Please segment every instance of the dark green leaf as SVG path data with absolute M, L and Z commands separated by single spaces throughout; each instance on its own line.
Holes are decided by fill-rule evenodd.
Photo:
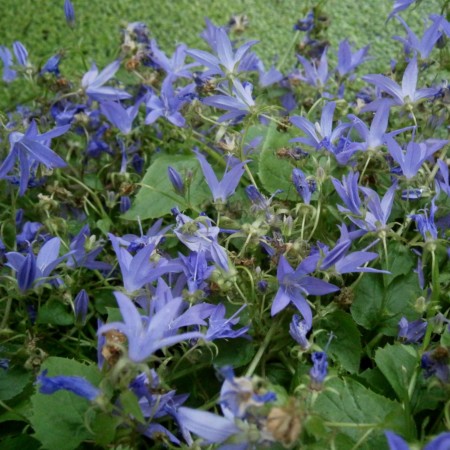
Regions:
M 319 328 L 324 328 L 327 332 L 332 331 L 336 338 L 331 340 L 328 351 L 329 356 L 345 369 L 351 373 L 355 373 L 359 371 L 360 360 L 362 351 L 360 333 L 352 317 L 348 314 L 342 311 L 336 311 L 331 314 L 326 316 L 319 324 Z M 325 346 L 328 339 L 328 333 L 321 333 L 318 337 L 318 341 L 321 346 Z
M 408 387 L 418 362 L 418 357 L 417 353 L 413 347 L 398 344 L 396 345 L 388 345 L 383 348 L 377 350 L 375 354 L 375 360 L 378 367 L 398 396 L 399 400 L 404 401 L 408 401 Z
M 373 329 L 378 323 L 380 319 L 380 312 L 382 307 L 384 292 L 381 275 L 371 274 L 364 274 L 362 278 L 358 283 L 354 290 L 354 298 L 351 310 L 352 316 L 357 323 L 367 329 Z
M 38 450 L 41 446 L 40 442 L 29 435 L 23 434 L 18 436 L 13 437 L 9 437 L 4 440 L 0 442 L 0 449 L 3 450 Z
M 11 399 L 23 391 L 23 390 L 31 380 L 31 373 L 23 369 L 15 367 L 8 370 L 0 369 L 0 400 L 5 401 Z
M 218 348 L 218 355 L 212 363 L 220 367 L 227 365 L 231 365 L 235 368 L 241 367 L 249 363 L 252 359 L 256 351 L 253 343 L 245 339 L 239 339 L 224 340 L 217 340 L 215 343 Z

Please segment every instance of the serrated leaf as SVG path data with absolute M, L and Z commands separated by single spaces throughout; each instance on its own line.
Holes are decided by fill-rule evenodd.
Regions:
M 84 440 L 93 438 L 93 434 L 85 427 L 85 414 L 91 406 L 89 401 L 70 392 L 64 391 L 58 391 L 53 394 L 48 395 L 37 392 L 31 397 L 33 412 L 30 421 L 35 431 L 35 436 L 42 444 L 46 450 L 75 450 Z M 64 375 L 69 376 L 82 376 L 95 385 L 99 384 L 100 378 L 99 371 L 95 365 L 88 366 L 73 360 L 56 357 L 50 357 L 43 363 L 42 370 L 48 369 L 48 376 Z
M 325 419 L 330 422 L 360 425 L 359 427 L 346 426 L 333 428 L 351 438 L 354 442 L 358 442 L 373 424 L 373 431 L 358 448 L 370 450 L 375 448 L 382 450 L 389 448 L 383 433 L 384 429 L 390 429 L 408 438 L 409 436 L 410 424 L 401 405 L 369 390 L 353 379 L 343 379 L 334 378 L 326 383 L 327 390 L 321 393 L 314 406 L 315 412 Z
M 408 387 L 417 365 L 418 361 L 417 353 L 412 346 L 399 345 L 387 345 L 383 348 L 378 349 L 375 354 L 375 360 L 378 367 L 388 381 L 391 386 L 396 393 L 400 401 L 408 401 Z
M 342 311 L 335 311 L 320 322 L 319 327 L 327 331 L 332 331 L 336 338 L 331 340 L 327 352 L 331 358 L 339 364 L 346 370 L 351 373 L 355 373 L 359 371 L 360 362 L 362 350 L 360 333 L 356 324 L 352 317 L 348 314 Z M 321 346 L 325 346 L 328 339 L 328 334 L 322 333 L 319 337 L 318 341 Z
M 170 212 L 173 207 L 178 207 L 181 209 L 187 209 L 190 205 L 196 207 L 200 206 L 204 201 L 211 197 L 211 195 L 205 183 L 202 171 L 196 158 L 192 156 L 178 155 L 165 155 L 156 159 L 148 169 L 142 181 L 142 186 L 135 199 L 131 208 L 122 218 L 136 221 L 138 217 L 142 220 L 162 217 Z M 167 172 L 169 166 L 173 167 L 183 176 L 187 171 L 191 171 L 193 175 L 191 182 L 190 189 L 189 202 L 183 197 L 175 192 L 173 187 L 169 179 Z
M 301 200 L 295 190 L 291 180 L 292 171 L 294 167 L 288 160 L 278 158 L 276 154 L 277 149 L 291 145 L 288 141 L 293 137 L 288 133 L 282 133 L 277 131 L 275 124 L 270 124 L 266 129 L 264 135 L 262 148 L 259 159 L 259 168 L 258 175 L 263 187 L 268 193 L 272 193 L 279 189 L 284 191 L 280 194 L 280 198 L 296 201 Z
M 15 367 L 7 370 L 0 369 L 0 400 L 6 401 L 11 399 L 22 392 L 31 380 L 31 373 L 23 369 Z

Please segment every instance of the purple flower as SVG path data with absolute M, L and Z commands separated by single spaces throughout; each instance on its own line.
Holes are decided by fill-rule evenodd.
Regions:
M 170 78 L 166 78 L 163 83 L 161 88 L 160 97 L 154 94 L 150 94 L 146 104 L 148 112 L 145 121 L 146 124 L 153 124 L 158 118 L 163 117 L 167 119 L 171 123 L 176 126 L 181 127 L 185 126 L 185 119 L 179 111 L 187 102 L 185 95 L 186 94 L 192 91 L 192 85 L 189 85 L 183 88 L 180 92 L 176 93 L 175 92 L 172 85 L 172 81 Z
M 184 195 L 185 191 L 185 187 L 184 182 L 180 174 L 177 170 L 170 166 L 168 166 L 168 177 L 174 189 L 178 194 L 183 195 Z
M 220 230 L 217 226 L 212 226 L 211 220 L 206 217 L 201 217 L 195 221 L 184 214 L 178 213 L 176 217 L 177 225 L 174 231 L 179 240 L 187 246 L 192 251 L 199 253 L 204 252 L 206 256 L 212 260 L 222 268 L 227 271 L 229 270 L 226 250 L 218 244 L 217 240 Z
M 310 344 L 307 338 L 307 335 L 310 330 L 310 328 L 304 319 L 301 319 L 299 315 L 294 314 L 291 321 L 290 325 L 289 332 L 292 338 L 300 345 L 303 350 L 307 350 L 310 346 Z
M 137 363 L 145 361 L 153 355 L 156 351 L 165 347 L 171 346 L 185 340 L 204 337 L 202 333 L 196 332 L 190 332 L 179 334 L 174 334 L 173 321 L 178 317 L 181 312 L 182 306 L 182 299 L 178 297 L 169 301 L 151 316 L 142 316 L 134 304 L 132 300 L 122 293 L 114 292 L 124 322 L 115 322 L 104 325 L 99 328 L 97 333 L 100 335 L 111 330 L 117 330 L 127 336 L 128 344 L 128 356 L 130 360 Z
M 325 49 L 322 54 L 319 63 L 314 62 L 312 63 L 302 56 L 297 54 L 297 57 L 301 64 L 302 64 L 305 71 L 305 75 L 300 75 L 300 79 L 304 81 L 309 84 L 318 88 L 324 88 L 329 78 L 330 74 L 328 70 L 327 54 L 327 49 Z
M 292 172 L 292 181 L 297 192 L 302 198 L 305 204 L 309 205 L 311 200 L 311 196 L 314 191 L 311 185 L 308 181 L 304 173 L 299 168 L 294 168 Z
M 24 67 L 28 66 L 29 62 L 28 61 L 28 52 L 24 46 L 20 41 L 15 41 L 13 44 L 13 51 L 16 57 L 18 64 L 24 66 Z
M 391 213 L 394 199 L 394 195 L 397 187 L 396 181 L 386 192 L 381 200 L 378 193 L 371 189 L 366 187 L 359 187 L 366 197 L 366 203 L 367 211 L 365 212 L 365 216 L 363 220 L 355 218 L 349 217 L 357 226 L 368 231 L 381 231 L 385 229 Z
M 388 22 L 391 18 L 393 16 L 398 12 L 405 10 L 413 3 L 416 1 L 414 0 L 395 0 L 394 3 L 393 8 L 387 19 Z
M 89 381 L 82 377 L 76 376 L 57 376 L 47 377 L 47 370 L 44 370 L 37 378 L 37 383 L 40 383 L 39 392 L 43 394 L 52 394 L 60 390 L 66 390 L 72 392 L 77 395 L 85 398 L 91 401 L 95 401 L 101 394 L 101 390 L 92 385 Z
M 217 53 L 217 56 L 201 50 L 192 49 L 186 50 L 186 54 L 192 57 L 199 63 L 207 67 L 209 69 L 204 75 L 220 75 L 225 77 L 229 75 L 237 75 L 239 72 L 239 66 L 252 46 L 258 42 L 256 41 L 251 41 L 244 44 L 234 53 L 231 42 L 227 34 L 223 29 L 214 27 L 214 29 L 209 28 L 214 36 L 210 36 L 214 42 L 214 46 L 213 50 Z
M 86 317 L 88 310 L 89 298 L 87 292 L 83 289 L 79 291 L 79 292 L 75 298 L 74 302 L 75 316 L 77 321 L 84 325 L 86 321 Z
M 248 326 L 241 328 L 238 330 L 233 330 L 231 327 L 239 322 L 238 314 L 247 306 L 245 304 L 235 312 L 230 318 L 226 319 L 225 316 L 226 311 L 224 304 L 218 304 L 209 318 L 209 327 L 206 333 L 205 339 L 208 341 L 212 341 L 216 339 L 247 337 L 246 334 L 250 327 Z
M 367 54 L 370 46 L 367 46 L 358 50 L 354 53 L 352 53 L 352 49 L 350 44 L 347 39 L 340 42 L 338 51 L 338 55 L 337 71 L 341 77 L 348 74 L 354 70 L 358 66 L 368 60 Z
M 302 130 L 308 137 L 293 138 L 290 142 L 300 142 L 312 146 L 317 150 L 324 148 L 334 154 L 336 150 L 333 143 L 340 137 L 345 129 L 348 128 L 349 124 L 339 124 L 333 131 L 333 117 L 336 105 L 336 102 L 328 102 L 323 108 L 320 123 L 316 122 L 314 124 L 305 118 L 298 116 L 293 116 L 290 120 L 294 125 Z
M 403 43 L 407 54 L 414 50 L 415 54 L 419 53 L 422 60 L 427 60 L 436 43 L 442 34 L 440 30 L 444 17 L 437 18 L 424 33 L 422 39 L 419 39 L 413 31 L 408 26 L 404 20 L 400 17 L 396 16 L 397 20 L 403 25 L 407 33 L 407 39 L 396 36 L 393 38 Z
M 71 1 L 69 0 L 65 0 L 64 5 L 64 12 L 67 24 L 72 28 L 75 24 L 75 13 L 73 5 Z
M 447 349 L 443 347 L 439 347 L 434 350 L 426 352 L 422 355 L 421 362 L 421 367 L 424 371 L 424 377 L 428 378 L 434 375 L 441 381 L 446 384 L 449 380 L 450 373 L 449 366 L 449 354 Z
M 275 401 L 277 396 L 272 392 L 258 392 L 258 381 L 248 377 L 236 377 L 231 366 L 222 367 L 221 374 L 225 376 L 225 380 L 221 388 L 219 402 L 221 406 L 224 416 L 230 419 L 238 418 L 239 419 L 245 419 L 251 409 L 259 408 L 268 402 Z
M 204 439 L 209 443 L 222 443 L 232 436 L 239 433 L 240 431 L 234 420 L 208 412 L 185 407 L 180 407 L 178 410 L 178 418 L 182 426 Z M 243 448 L 247 448 L 247 444 Z
M 219 182 L 211 166 L 203 155 L 198 151 L 194 151 L 200 164 L 207 183 L 212 193 L 214 202 L 221 203 L 225 203 L 228 197 L 233 195 L 245 170 L 244 167 L 246 163 L 239 163 L 229 170 L 228 169 L 228 163 L 230 162 L 230 158 L 228 159 L 226 171 L 221 181 Z
M 309 373 L 311 378 L 311 382 L 313 389 L 320 389 L 328 373 L 328 367 L 327 354 L 324 352 L 313 352 L 311 356 L 312 361 L 313 365 Z
M 19 289 L 23 292 L 30 288 L 38 281 L 37 285 L 43 283 L 45 278 L 48 278 L 57 265 L 69 256 L 70 252 L 58 258 L 61 242 L 57 236 L 45 242 L 39 252 L 36 258 L 31 251 L 25 256 L 17 252 L 8 252 L 6 255 L 8 261 L 7 265 L 17 272 L 17 276 Z
M 378 254 L 374 252 L 358 251 L 348 254 L 347 253 L 351 245 L 351 239 L 341 239 L 333 249 L 330 252 L 327 247 L 323 245 L 322 250 L 325 254 L 325 255 L 320 266 L 320 270 L 326 270 L 333 266 L 336 273 L 341 274 L 357 272 L 386 273 L 391 273 L 386 271 L 363 266 L 378 257 Z
M 40 75 L 43 75 L 45 73 L 49 73 L 53 74 L 57 77 L 61 76 L 60 75 L 59 65 L 61 60 L 61 54 L 58 54 L 51 56 L 46 62 L 40 71 Z
M 385 435 L 387 439 L 389 447 L 390 450 L 410 450 L 408 444 L 401 437 L 394 433 L 390 431 L 385 431 Z
M 449 448 L 450 448 L 450 432 L 445 432 L 440 434 L 434 439 L 425 446 L 423 450 L 445 450 Z
M 8 48 L 4 46 L 0 46 L 0 59 L 3 64 L 3 81 L 7 82 L 7 83 L 11 82 L 17 78 L 17 72 L 10 68 L 13 64 L 12 54 Z
M 438 239 L 438 233 L 434 218 L 437 210 L 438 209 L 435 204 L 435 199 L 434 198 L 431 203 L 430 212 L 428 216 L 427 210 L 423 210 L 423 214 L 415 214 L 410 216 L 416 223 L 417 227 L 425 242 L 430 242 L 434 241 Z
M 111 264 L 95 260 L 99 253 L 103 250 L 103 246 L 99 244 L 93 246 L 92 243 L 89 225 L 85 225 L 75 237 L 71 240 L 69 248 L 70 248 L 70 254 L 67 262 L 67 266 L 72 268 L 79 267 L 85 267 L 91 270 L 95 270 L 106 271 L 111 269 Z M 89 246 L 90 250 L 87 250 L 87 246 Z
M 382 91 L 390 95 L 394 104 L 401 106 L 413 104 L 424 98 L 431 97 L 437 93 L 438 89 L 434 88 L 429 88 L 417 89 L 418 68 L 417 63 L 417 58 L 413 57 L 410 61 L 405 70 L 402 80 L 402 84 L 401 86 L 387 76 L 379 74 L 372 74 L 362 77 L 363 80 L 378 87 Z M 378 106 L 377 101 L 373 102 Z
M 386 141 L 389 152 L 395 161 L 399 164 L 403 174 L 408 180 L 416 176 L 424 161 L 431 157 L 435 152 L 439 150 L 448 143 L 448 140 L 429 139 L 421 143 L 417 143 L 413 141 L 409 142 L 406 147 L 406 151 L 404 152 L 398 143 L 390 136 L 386 134 Z
M 270 315 L 274 316 L 287 307 L 291 302 L 295 305 L 302 315 L 308 327 L 312 327 L 312 311 L 305 297 L 308 295 L 323 295 L 338 291 L 339 288 L 331 284 L 308 275 L 315 270 L 319 255 L 314 255 L 309 257 L 302 261 L 296 270 L 291 267 L 283 254 L 278 262 L 277 278 L 280 286 L 273 302 Z
M 359 196 L 358 183 L 359 173 L 357 172 L 349 171 L 347 176 L 344 175 L 342 179 L 342 183 L 338 180 L 332 177 L 332 182 L 338 194 L 347 207 L 345 208 L 340 205 L 337 205 L 339 212 L 349 212 L 357 216 L 361 215 L 360 206 L 361 208 L 361 201 Z
M 181 283 L 186 284 L 189 293 L 192 294 L 199 290 L 204 290 L 207 286 L 206 281 L 214 270 L 215 266 L 208 266 L 204 252 L 196 253 L 198 252 L 191 252 L 187 257 L 181 254 L 179 254 L 180 263 L 182 264 L 183 275 L 177 282 L 177 286 Z
M 136 117 L 139 111 L 139 107 L 141 103 L 145 100 L 145 96 L 140 99 L 133 105 L 126 108 L 119 102 L 111 101 L 107 100 L 100 102 L 100 109 L 103 115 L 115 126 L 124 134 L 130 134 L 132 127 L 132 123 Z
M 151 262 L 150 257 L 155 249 L 155 245 L 151 244 L 139 249 L 134 256 L 130 254 L 128 250 L 120 246 L 120 240 L 113 235 L 109 234 L 110 239 L 118 260 L 122 275 L 125 289 L 130 293 L 142 288 L 145 284 L 150 283 L 166 273 L 173 272 L 181 272 L 180 264 L 167 261 L 165 258 L 161 258 L 157 264 Z
M 150 45 L 152 59 L 159 67 L 165 71 L 167 75 L 172 81 L 179 77 L 188 78 L 192 78 L 192 75 L 189 69 L 197 65 L 196 63 L 186 64 L 185 63 L 186 52 L 187 48 L 185 44 L 178 45 L 174 53 L 170 59 L 158 48 L 156 41 L 152 38 Z
M 19 191 L 19 195 L 23 195 L 27 188 L 31 175 L 31 167 L 33 163 L 42 163 L 49 169 L 64 167 L 68 164 L 60 157 L 48 146 L 51 139 L 60 136 L 70 129 L 70 125 L 59 127 L 42 134 L 38 134 L 38 129 L 35 121 L 32 121 L 25 134 L 18 132 L 13 132 L 9 135 L 10 147 L 10 152 L 3 162 L 0 167 L 0 179 L 5 178 L 7 174 L 13 169 L 16 161 L 18 161 L 20 174 Z
M 399 330 L 398 335 L 398 339 L 406 343 L 419 343 L 423 338 L 425 334 L 428 325 L 426 321 L 422 319 L 417 320 L 409 322 L 405 317 L 402 317 L 399 322 L 398 325 Z
M 204 104 L 229 111 L 229 112 L 221 116 L 218 120 L 220 122 L 231 120 L 238 121 L 248 114 L 252 112 L 255 103 L 252 97 L 253 85 L 247 82 L 242 83 L 238 80 L 234 78 L 233 83 L 232 96 L 225 92 L 225 95 L 215 95 L 207 97 L 202 100 Z
M 131 94 L 119 89 L 103 85 L 113 77 L 120 67 L 120 61 L 116 60 L 107 66 L 99 73 L 99 72 L 95 64 L 93 63 L 89 71 L 83 76 L 81 84 L 83 89 L 92 100 L 101 101 L 116 101 L 130 98 Z

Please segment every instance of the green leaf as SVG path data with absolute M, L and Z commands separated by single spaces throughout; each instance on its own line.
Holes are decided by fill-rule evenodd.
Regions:
M 46 450 L 75 450 L 84 440 L 93 438 L 93 434 L 85 426 L 85 414 L 91 406 L 89 401 L 70 392 L 61 390 L 49 395 L 37 392 L 32 396 L 33 414 L 30 419 L 32 425 L 35 431 L 35 436 L 42 444 Z M 82 376 L 95 385 L 99 384 L 100 374 L 96 365 L 87 366 L 76 361 L 57 357 L 50 357 L 43 363 L 42 370 L 48 369 L 48 376 L 64 375 L 69 376 Z
M 138 399 L 135 394 L 131 391 L 125 391 L 120 394 L 120 403 L 124 413 L 132 416 L 139 422 L 143 424 L 146 422 L 141 409 L 138 402 Z
M 272 193 L 279 189 L 283 189 L 283 193 L 279 195 L 281 198 L 296 201 L 301 201 L 292 183 L 291 178 L 292 171 L 294 167 L 288 160 L 278 158 L 276 152 L 279 148 L 290 146 L 289 141 L 294 135 L 287 133 L 278 132 L 276 128 L 276 124 L 271 123 L 268 127 L 265 127 L 264 139 L 259 160 L 259 170 L 258 175 L 264 188 L 268 193 Z
M 332 430 L 339 431 L 352 439 L 356 444 L 371 427 L 372 432 L 358 448 L 370 450 L 375 448 L 380 450 L 388 448 L 383 432 L 387 428 L 401 434 L 408 440 L 409 436 L 410 424 L 401 405 L 373 392 L 354 380 L 334 378 L 326 383 L 327 389 L 320 394 L 314 406 L 315 412 L 329 422 L 337 423 Z M 338 423 L 343 423 L 347 425 L 340 427 Z
M 12 436 L 5 439 L 0 442 L 0 446 L 1 450 L 38 450 L 41 446 L 39 442 L 30 435 L 23 434 L 18 436 Z
M 408 401 L 408 387 L 417 365 L 418 361 L 418 357 L 417 353 L 412 346 L 399 345 L 387 345 L 383 348 L 378 349 L 375 354 L 375 360 L 379 369 L 384 375 L 395 392 L 400 401 Z
M 112 417 L 111 414 L 103 413 L 99 413 L 93 420 L 91 426 L 92 431 L 95 433 L 95 440 L 96 444 L 106 448 L 115 438 L 116 430 L 120 423 L 121 419 L 117 417 Z
M 406 275 L 400 275 L 396 277 L 395 281 L 386 288 L 383 286 L 382 275 L 370 274 L 365 274 L 357 285 L 354 290 L 354 300 L 351 309 L 352 316 L 357 323 L 365 328 L 370 329 L 378 328 L 379 332 L 388 336 L 396 336 L 398 332 L 398 322 L 403 316 L 410 320 L 415 320 L 420 316 L 414 309 L 414 304 L 417 298 L 421 293 L 416 274 L 411 272 Z
M 362 278 L 358 283 L 354 290 L 354 299 L 351 309 L 351 313 L 356 323 L 368 329 L 373 329 L 378 323 L 380 319 L 380 312 L 382 307 L 384 292 L 381 275 L 373 274 L 364 274 Z
M 256 351 L 253 342 L 238 337 L 237 339 L 228 340 L 217 340 L 215 343 L 218 349 L 218 356 L 214 359 L 213 364 L 221 367 L 229 364 L 235 368 L 241 367 L 249 363 L 252 359 Z M 239 348 L 239 352 L 235 350 Z
M 398 241 L 391 241 L 388 245 L 389 265 L 388 270 L 392 273 L 389 277 L 389 285 L 393 282 L 395 278 L 401 275 L 406 275 L 410 273 L 415 265 L 415 260 L 409 248 Z
M 319 328 L 323 328 L 327 331 L 332 331 L 336 338 L 331 340 L 328 350 L 328 355 L 350 373 L 355 373 L 359 371 L 360 362 L 362 350 L 360 332 L 352 317 L 348 314 L 342 311 L 336 311 L 328 315 L 319 324 Z M 328 334 L 322 333 L 318 336 L 318 341 L 321 346 L 325 346 L 328 339 Z
M 59 326 L 68 326 L 74 324 L 74 314 L 68 311 L 65 305 L 58 301 L 49 301 L 40 306 L 38 314 L 37 323 L 42 324 L 47 324 Z
M 394 283 L 389 285 L 386 296 L 384 308 L 381 315 L 382 326 L 380 332 L 389 336 L 397 336 L 398 332 L 398 323 L 403 316 L 410 320 L 417 320 L 421 315 L 415 311 L 414 306 L 417 298 L 422 295 L 422 291 L 419 286 L 417 276 L 414 272 L 410 272 L 409 274 L 397 277 Z
M 31 373 L 23 369 L 16 367 L 6 370 L 0 369 L 0 400 L 5 401 L 11 399 L 22 392 L 31 380 Z
M 148 169 L 142 181 L 142 186 L 135 199 L 131 208 L 123 217 L 124 219 L 135 220 L 139 217 L 141 220 L 162 217 L 170 212 L 173 207 L 178 207 L 181 209 L 186 209 L 190 206 L 197 207 L 203 202 L 212 197 L 204 181 L 204 177 L 196 158 L 192 156 L 182 155 L 163 155 L 155 160 Z M 190 195 L 189 202 L 183 197 L 175 192 L 173 187 L 168 177 L 167 171 L 169 166 L 173 167 L 183 176 L 190 170 L 193 174 L 190 189 Z

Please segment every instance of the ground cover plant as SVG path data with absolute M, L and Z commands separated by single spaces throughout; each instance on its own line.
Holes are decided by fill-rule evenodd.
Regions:
M 450 449 L 449 332 L 450 277 L 449 260 L 450 183 L 447 151 L 450 92 L 445 81 L 448 73 L 449 4 L 444 0 L 415 32 L 404 19 L 406 11 L 424 6 L 417 0 L 397 0 L 384 20 L 396 29 L 396 52 L 381 72 L 364 70 L 375 61 L 368 46 L 359 47 L 346 38 L 333 47 L 328 39 L 329 21 L 324 2 L 307 7 L 286 29 L 291 42 L 273 63 L 258 58 L 258 41 L 246 39 L 247 17 L 237 14 L 225 25 L 205 19 L 202 49 L 180 43 L 172 53 L 164 51 L 143 21 L 125 24 L 107 62 L 98 65 L 82 51 L 70 50 L 71 70 L 64 70 L 65 52 L 52 53 L 40 64 L 19 40 L 0 46 L 3 87 L 9 97 L 0 116 L 0 277 L 0 397 L 0 448 L 67 450 L 80 448 L 363 449 Z M 80 20 L 70 0 L 64 2 L 66 32 L 76 33 Z

